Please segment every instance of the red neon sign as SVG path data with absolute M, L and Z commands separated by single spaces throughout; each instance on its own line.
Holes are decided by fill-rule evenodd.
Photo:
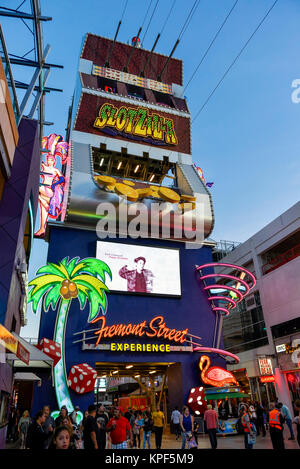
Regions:
M 260 379 L 261 383 L 275 382 L 275 378 L 272 374 L 272 376 L 261 376 Z
M 94 333 L 99 336 L 95 345 L 98 345 L 102 338 L 123 337 L 128 335 L 142 337 L 142 336 L 162 338 L 167 340 L 181 343 L 185 342 L 188 329 L 181 330 L 171 329 L 167 327 L 163 316 L 156 316 L 147 325 L 146 320 L 138 324 L 119 324 L 108 326 L 106 324 L 106 316 L 102 316 L 90 322 L 95 323 L 102 320 L 101 328 Z M 146 328 L 151 330 L 145 331 Z
M 209 357 L 205 355 L 202 355 L 199 362 L 199 367 L 201 371 L 201 378 L 204 383 L 213 386 L 218 387 L 222 387 L 229 384 L 234 384 L 239 385 L 233 374 L 226 370 L 220 367 L 214 366 L 209 368 L 211 362 Z

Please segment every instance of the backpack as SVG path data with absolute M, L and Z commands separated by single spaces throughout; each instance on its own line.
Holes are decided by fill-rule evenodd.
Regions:
M 236 429 L 238 434 L 244 434 L 244 428 L 242 424 L 241 417 L 237 420 L 236 427 Z

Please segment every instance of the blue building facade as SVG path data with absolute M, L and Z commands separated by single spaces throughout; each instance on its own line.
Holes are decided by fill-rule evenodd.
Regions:
M 181 297 L 139 295 L 113 292 L 108 293 L 108 307 L 106 315 L 106 321 L 108 325 L 147 322 L 159 315 L 163 316 L 168 327 L 178 330 L 188 329 L 190 333 L 201 338 L 200 343 L 206 346 L 212 346 L 215 323 L 215 316 L 208 301 L 207 293 L 203 289 L 195 265 L 208 263 L 212 261 L 211 246 L 204 246 L 199 250 L 186 249 L 184 244 L 167 241 L 147 239 L 140 239 L 138 245 L 134 239 L 115 239 L 115 243 L 123 243 L 135 245 L 138 253 L 140 245 L 165 248 L 176 248 L 180 250 L 180 272 L 182 293 Z M 192 387 L 201 385 L 200 373 L 198 365 L 199 357 L 198 352 L 167 352 L 163 353 L 151 352 L 121 352 L 106 350 L 82 350 L 82 342 L 73 343 L 80 338 L 75 334 L 81 331 L 95 330 L 95 324 L 88 324 L 89 304 L 81 311 L 78 299 L 74 299 L 71 305 L 66 327 L 65 346 L 66 372 L 69 373 L 73 365 L 87 363 L 96 370 L 98 362 L 106 362 L 109 366 L 109 362 L 130 363 L 146 362 L 151 363 L 168 363 L 179 366 L 176 370 L 176 388 L 169 389 L 169 402 L 179 405 L 186 403 L 189 392 Z M 57 264 L 67 256 L 71 259 L 78 256 L 82 259 L 89 257 L 95 257 L 98 238 L 94 232 L 51 226 L 48 262 Z M 36 411 L 46 403 L 50 403 L 52 410 L 57 408 L 54 388 L 50 379 L 42 379 L 42 385 L 36 388 L 34 404 Z M 42 312 L 39 336 L 52 339 L 53 335 L 57 313 L 50 308 L 48 312 Z M 79 405 L 81 409 L 86 409 L 93 401 L 93 393 L 79 395 L 70 389 L 70 395 L 74 405 Z M 142 337 L 139 341 L 132 337 L 117 339 L 103 339 L 105 343 L 115 342 L 132 343 L 166 343 L 167 341 Z M 215 355 L 213 363 L 224 367 L 225 361 Z M 99 242 L 104 244 L 105 240 Z
M 138 336 L 132 335 L 102 338 L 97 349 L 95 331 L 100 323 L 88 323 L 89 305 L 82 309 L 76 297 L 71 302 L 62 346 L 67 378 L 73 366 L 85 363 L 95 369 L 99 378 L 105 373 L 108 377 L 118 367 L 124 371 L 124 364 L 133 364 L 132 377 L 139 364 L 149 364 L 148 369 L 157 367 L 156 375 L 163 374 L 166 383 L 169 408 L 186 403 L 190 388 L 201 384 L 198 362 L 200 355 L 192 350 L 195 343 L 213 348 L 216 316 L 212 310 L 195 266 L 211 262 L 213 243 L 208 241 L 214 222 L 212 200 L 201 171 L 192 163 L 190 115 L 186 101 L 183 97 L 182 62 L 178 60 L 94 35 L 87 34 L 83 41 L 72 108 L 70 109 L 67 139 L 70 143 L 69 161 L 66 166 L 64 204 L 60 222 L 48 223 L 49 246 L 48 262 L 58 264 L 65 258 L 98 258 L 111 267 L 109 258 L 101 257 L 109 243 L 123 252 L 127 250 L 134 253 L 133 259 L 138 258 L 143 250 L 161 251 L 161 259 L 156 260 L 156 270 L 164 270 L 167 250 L 178 253 L 177 271 L 173 289 L 167 278 L 160 277 L 162 283 L 168 283 L 168 288 L 136 293 L 112 287 L 108 295 L 108 306 L 105 318 L 108 326 L 146 323 L 146 329 L 155 317 L 162 316 L 167 328 L 186 332 L 182 343 L 160 337 Z M 58 408 L 52 378 L 45 374 L 39 387 L 35 389 L 34 412 L 48 403 L 53 411 Z M 124 233 L 121 224 L 124 208 L 126 212 L 126 230 L 133 220 L 134 203 L 142 205 L 147 217 L 138 238 Z M 57 313 L 50 308 L 48 312 L 42 310 L 39 337 L 53 340 Z M 112 343 L 135 344 L 168 344 L 167 351 L 153 351 L 114 350 Z M 94 401 L 93 391 L 77 393 L 68 383 L 72 407 L 78 404 L 83 411 Z M 169 223 L 160 215 L 153 224 L 151 211 L 155 203 L 165 203 L 163 210 L 170 211 Z M 219 356 L 210 355 L 214 364 L 225 365 L 225 361 Z M 178 232 L 178 210 L 186 231 Z M 168 64 L 162 82 L 158 77 L 167 60 Z M 175 264 L 164 271 L 171 278 L 175 271 Z M 145 61 L 149 64 L 141 76 Z M 114 281 L 120 270 L 114 270 Z M 109 51 L 110 63 L 105 62 Z M 170 227 L 169 236 L 163 232 Z

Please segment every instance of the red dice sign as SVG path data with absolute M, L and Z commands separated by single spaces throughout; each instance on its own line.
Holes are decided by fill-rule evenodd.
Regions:
M 59 343 L 55 342 L 54 341 L 47 338 L 43 338 L 36 347 L 42 351 L 51 358 L 53 359 L 53 366 L 54 366 L 60 361 L 61 357 L 61 346 Z
M 203 387 L 196 387 L 191 389 L 187 402 L 188 406 L 194 411 L 196 415 L 199 415 L 204 412 L 207 408 L 207 404 L 205 398 L 205 391 Z
M 97 371 L 87 364 L 83 363 L 78 365 L 72 366 L 68 378 L 68 386 L 74 391 L 79 394 L 82 394 L 90 392 L 94 390 L 95 383 L 97 376 Z

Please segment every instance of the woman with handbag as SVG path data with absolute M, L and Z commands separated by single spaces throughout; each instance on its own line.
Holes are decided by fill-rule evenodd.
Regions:
M 180 426 L 182 430 L 182 444 L 181 449 L 185 449 L 186 444 L 190 439 L 189 434 L 193 435 L 194 429 L 194 418 L 190 413 L 188 406 L 184 406 L 183 409 L 183 413 L 180 417 Z

